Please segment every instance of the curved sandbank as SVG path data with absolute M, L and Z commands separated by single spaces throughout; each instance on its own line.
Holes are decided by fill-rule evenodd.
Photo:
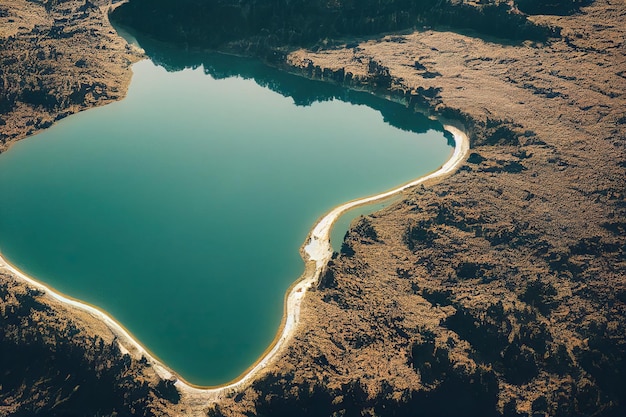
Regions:
M 331 229 L 336 221 L 346 212 L 356 207 L 384 200 L 423 183 L 441 179 L 453 173 L 461 165 L 469 151 L 469 138 L 460 128 L 445 124 L 443 128 L 453 135 L 455 143 L 454 152 L 447 162 L 435 171 L 389 191 L 345 203 L 335 208 L 322 217 L 313 227 L 299 251 L 305 263 L 305 270 L 299 278 L 288 290 L 285 296 L 283 318 L 277 334 L 272 343 L 258 360 L 236 379 L 229 383 L 215 387 L 203 387 L 190 384 L 169 368 L 136 339 L 119 323 L 105 312 L 96 307 L 75 299 L 56 291 L 24 273 L 11 264 L 0 254 L 0 268 L 4 268 L 23 281 L 55 300 L 83 311 L 103 322 L 116 337 L 123 353 L 128 353 L 137 358 L 144 356 L 161 378 L 176 380 L 175 384 L 183 396 L 188 405 L 201 407 L 206 406 L 208 402 L 215 401 L 241 389 L 251 383 L 265 367 L 273 361 L 293 335 L 299 322 L 302 301 L 308 289 L 317 283 L 333 253 L 330 238 Z

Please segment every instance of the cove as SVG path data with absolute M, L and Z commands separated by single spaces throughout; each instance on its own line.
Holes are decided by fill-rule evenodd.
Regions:
M 439 168 L 451 154 L 450 137 L 442 132 L 441 125 L 413 113 L 400 104 L 279 72 L 252 60 L 209 54 L 152 48 L 145 48 L 151 58 L 133 65 L 134 78 L 125 100 L 69 117 L 44 132 L 19 143 L 0 157 L 0 191 L 4 198 L 0 210 L 0 251 L 21 270 L 62 292 L 107 311 L 168 366 L 194 385 L 216 385 L 232 380 L 252 364 L 270 344 L 281 322 L 284 292 L 303 271 L 298 250 L 315 220 L 333 207 L 349 200 L 383 191 Z

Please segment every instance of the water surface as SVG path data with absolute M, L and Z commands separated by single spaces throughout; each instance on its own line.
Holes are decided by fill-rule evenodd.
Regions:
M 439 168 L 453 151 L 439 124 L 420 117 L 397 104 L 277 72 L 254 61 L 214 55 L 161 52 L 133 66 L 134 75 L 127 99 L 67 118 L 41 134 L 21 142 L 0 157 L 0 251 L 24 272 L 65 293 L 109 312 L 158 357 L 193 384 L 212 385 L 228 382 L 250 366 L 272 341 L 282 318 L 284 292 L 303 270 L 298 251 L 313 223 L 325 212 L 344 201 L 383 191 Z

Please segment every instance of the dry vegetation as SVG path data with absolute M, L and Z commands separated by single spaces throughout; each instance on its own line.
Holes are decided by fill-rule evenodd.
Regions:
M 623 415 L 626 381 L 626 250 L 626 180 L 626 6 L 623 1 L 599 0 L 573 16 L 535 16 L 535 21 L 561 27 L 562 37 L 545 44 L 514 44 L 444 31 L 429 30 L 359 42 L 327 51 L 293 51 L 288 57 L 289 69 L 315 78 L 388 92 L 432 113 L 462 120 L 471 136 L 473 151 L 461 170 L 443 183 L 411 191 L 402 202 L 356 223 L 346 238 L 344 251 L 334 259 L 319 287 L 308 294 L 303 306 L 301 330 L 279 360 L 252 387 L 216 405 L 201 406 L 212 415 L 362 415 L 409 416 L 419 410 L 426 415 L 540 415 L 562 416 Z M 179 415 L 176 393 L 135 359 L 125 359 L 101 327 L 87 317 L 73 314 L 3 275 L 0 302 L 3 324 L 0 342 L 3 378 L 0 390 L 1 412 L 31 414 L 81 410 L 80 386 L 107 387 L 120 402 L 116 412 Z M 128 64 L 135 58 L 103 19 L 102 10 L 84 2 L 16 2 L 0 8 L 0 135 L 7 144 L 69 113 L 122 97 L 129 79 Z M 41 359 L 40 374 L 21 373 L 25 362 L 5 360 L 26 345 Z M 112 401 L 97 410 L 110 414 Z M 59 362 L 57 357 L 69 355 L 76 360 Z
M 117 34 L 107 21 L 106 14 L 110 2 L 103 0 L 38 0 L 34 1 L 13 0 L 0 5 L 0 152 L 8 147 L 11 143 L 48 126 L 60 119 L 76 112 L 124 98 L 131 75 L 130 64 L 139 58 Z
M 419 409 L 427 415 L 617 415 L 624 410 L 626 284 L 625 233 L 626 108 L 625 5 L 599 1 L 579 15 L 567 17 L 541 16 L 538 20 L 562 27 L 563 38 L 544 45 L 502 43 L 441 31 L 428 31 L 384 38 L 330 51 L 296 51 L 289 56 L 290 63 L 310 76 L 378 89 L 389 88 L 408 102 L 427 107 L 431 112 L 464 119 L 472 140 L 472 155 L 459 173 L 443 183 L 412 192 L 402 202 L 374 216 L 360 220 L 346 238 L 343 254 L 334 260 L 320 288 L 307 297 L 301 334 L 267 377 L 252 390 L 217 408 L 216 416 L 248 408 L 289 416 L 298 407 L 307 409 L 306 415 L 361 412 L 365 415 L 410 415 Z

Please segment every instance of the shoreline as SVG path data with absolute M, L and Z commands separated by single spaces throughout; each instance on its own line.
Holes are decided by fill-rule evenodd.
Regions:
M 246 386 L 273 360 L 293 335 L 299 322 L 301 304 L 307 290 L 318 281 L 333 253 L 330 238 L 331 229 L 337 220 L 346 212 L 356 207 L 383 200 L 431 180 L 444 178 L 456 171 L 469 153 L 469 138 L 463 130 L 445 123 L 442 127 L 454 136 L 455 148 L 449 159 L 437 170 L 398 187 L 379 194 L 347 202 L 334 208 L 315 223 L 300 249 L 300 253 L 305 265 L 303 274 L 290 286 L 285 295 L 283 318 L 273 341 L 259 358 L 242 374 L 230 382 L 216 386 L 199 386 L 188 382 L 161 361 L 126 330 L 122 324 L 98 308 L 58 292 L 24 273 L 9 262 L 0 253 L 0 265 L 18 278 L 55 300 L 83 311 L 104 323 L 116 338 L 122 353 L 129 353 L 139 357 L 144 356 L 160 377 L 166 380 L 176 379 L 175 385 L 188 400 L 198 399 L 198 406 L 206 406 L 206 401 L 216 401 Z
M 625 355 L 626 306 L 624 173 L 626 90 L 623 17 L 626 5 L 600 0 L 571 15 L 534 15 L 532 21 L 561 29 L 561 36 L 545 44 L 513 43 L 448 28 L 417 28 L 374 38 L 347 38 L 315 50 L 297 49 L 273 64 L 283 71 L 370 92 L 462 123 L 470 135 L 472 156 L 453 174 L 400 193 L 383 203 L 388 207 L 367 218 L 379 239 L 373 240 L 353 230 L 347 238 L 355 256 L 338 256 L 327 266 L 329 285 L 314 284 L 302 301 L 297 329 L 267 367 L 261 369 L 251 382 L 213 403 L 202 390 L 175 388 L 175 376 L 164 382 L 150 363 L 121 355 L 117 338 L 99 318 L 49 297 L 0 266 L 1 286 L 7 289 L 2 300 L 6 382 L 0 414 L 139 414 L 230 417 L 248 415 L 410 414 L 418 408 L 428 415 L 573 414 L 625 415 L 626 368 L 618 366 Z M 41 80 L 49 97 L 62 105 L 37 107 L 17 99 L 15 111 L 2 114 L 0 137 L 15 142 L 67 115 L 124 98 L 132 74 L 127 64 L 141 58 L 113 30 L 103 13 L 76 0 L 50 5 L 16 0 L 0 7 L 0 35 L 5 40 L 2 56 L 6 58 L 9 94 L 22 94 L 17 80 L 36 87 Z M 374 203 L 343 214 L 333 228 L 340 243 L 338 225 L 381 203 Z M 99 95 L 68 102 L 67 95 L 97 87 Z M 304 238 L 323 217 L 313 217 L 293 249 L 309 243 Z M 368 69 L 373 61 L 389 74 L 391 85 Z M 525 296 L 532 283 L 548 291 L 534 299 Z M 430 384 L 420 377 L 423 368 L 435 378 Z M 39 59 L 38 50 L 59 52 Z M 104 341 L 103 354 L 90 339 Z M 100 10 L 118 2 L 99 1 Z M 469 392 L 472 401 L 445 401 L 449 398 L 466 399 Z M 279 293 L 285 303 L 291 287 Z M 86 67 L 74 65 L 78 58 L 85 58 Z M 58 26 L 64 36 L 54 36 L 53 26 Z M 367 392 L 367 403 L 354 394 Z M 451 148 L 435 169 L 453 154 Z

